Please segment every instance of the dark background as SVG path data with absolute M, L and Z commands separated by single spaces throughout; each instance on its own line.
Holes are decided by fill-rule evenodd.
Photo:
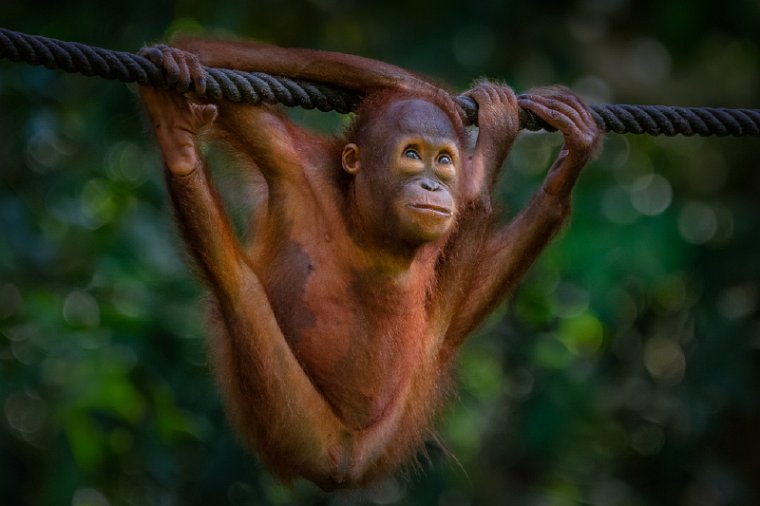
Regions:
M 576 190 L 573 222 L 536 265 L 508 304 L 498 309 L 463 349 L 457 373 L 460 394 L 437 425 L 456 460 L 431 448 L 431 463 L 408 480 L 391 480 L 362 495 L 325 495 L 304 481 L 288 489 L 274 482 L 254 457 L 242 451 L 227 427 L 206 365 L 199 285 L 191 279 L 168 211 L 157 152 L 147 135 L 133 87 L 0 60 L 0 505 L 112 505 L 339 504 L 479 505 L 715 506 L 760 504 L 760 202 L 760 139 L 607 137 L 602 155 L 588 167 Z M 481 75 L 502 79 L 518 90 L 558 82 L 572 87 L 592 102 L 760 107 L 760 10 L 758 2 L 588 0 L 511 2 L 393 1 L 374 6 L 354 0 L 215 2 L 209 0 L 101 2 L 67 1 L 55 3 L 5 2 L 0 9 L 0 27 L 132 52 L 177 30 L 252 37 L 276 43 L 357 53 L 423 72 L 461 91 Z M 511 156 L 498 191 L 508 213 L 520 207 L 537 186 L 562 140 L 558 134 L 523 134 Z M 346 120 L 337 115 L 292 111 L 293 116 L 320 127 L 335 127 Z M 234 169 L 220 173 L 222 182 L 235 181 Z

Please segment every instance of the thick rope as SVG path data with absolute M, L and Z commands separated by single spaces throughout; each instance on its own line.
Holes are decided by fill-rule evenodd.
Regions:
M 0 28 L 0 57 L 68 72 L 164 88 L 168 87 L 162 69 L 140 55 L 94 47 L 75 42 L 66 42 L 35 35 L 29 35 Z M 605 132 L 658 135 L 741 136 L 760 136 L 760 109 L 741 109 L 604 104 L 589 105 L 596 123 Z M 362 98 L 355 93 L 318 83 L 253 72 L 207 67 L 207 89 L 205 97 L 217 101 L 222 99 L 234 102 L 259 103 L 279 103 L 284 105 L 344 113 L 352 112 Z M 534 131 L 551 128 L 526 110 L 521 113 L 521 128 Z M 473 124 L 477 118 L 477 105 L 470 97 L 460 96 L 455 98 Z

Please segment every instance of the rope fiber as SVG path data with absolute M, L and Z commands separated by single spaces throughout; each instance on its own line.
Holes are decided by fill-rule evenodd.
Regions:
M 90 46 L 76 42 L 68 42 L 35 35 L 31 35 L 0 28 L 0 58 L 91 76 L 164 88 L 169 88 L 162 69 L 140 55 Z M 760 109 L 740 109 L 651 105 L 596 104 L 588 106 L 601 131 L 622 134 L 725 136 L 760 136 Z M 208 75 L 205 97 L 214 101 L 223 100 L 256 104 L 267 103 L 346 113 L 353 111 L 361 99 L 355 93 L 319 83 L 256 72 L 247 72 L 230 69 L 204 67 Z M 533 131 L 554 130 L 532 114 L 523 110 L 521 114 L 521 128 Z M 468 96 L 459 96 L 455 99 L 473 124 L 477 118 L 477 104 Z

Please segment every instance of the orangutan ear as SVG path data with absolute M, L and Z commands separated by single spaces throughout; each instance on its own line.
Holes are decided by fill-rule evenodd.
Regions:
M 354 175 L 358 173 L 360 169 L 359 152 L 359 147 L 353 143 L 348 143 L 343 149 L 341 158 L 343 169 L 348 173 Z

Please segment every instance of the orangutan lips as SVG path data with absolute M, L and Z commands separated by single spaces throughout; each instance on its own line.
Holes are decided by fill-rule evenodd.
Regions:
M 429 211 L 445 216 L 451 216 L 452 212 L 450 209 L 443 207 L 430 204 L 411 204 L 410 207 L 419 210 L 425 211 Z

